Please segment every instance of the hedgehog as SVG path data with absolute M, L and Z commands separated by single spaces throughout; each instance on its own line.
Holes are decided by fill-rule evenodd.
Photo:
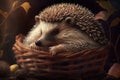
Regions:
M 87 49 L 92 49 L 101 47 L 106 45 L 107 43 L 107 39 L 105 35 L 104 29 L 103 29 L 101 24 L 98 21 L 94 20 L 94 14 L 88 9 L 82 6 L 77 4 L 67 3 L 61 3 L 59 4 L 55 4 L 46 8 L 37 15 L 35 17 L 36 22 L 34 26 L 24 39 L 23 43 L 31 48 L 37 49 L 41 50 L 48 49 L 51 54 L 54 55 L 58 53 L 65 52 L 78 52 Z

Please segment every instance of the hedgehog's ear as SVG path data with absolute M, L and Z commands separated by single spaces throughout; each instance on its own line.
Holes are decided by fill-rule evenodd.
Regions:
M 66 17 L 64 21 L 65 22 L 69 24 L 73 24 L 74 21 L 72 17 Z
M 36 16 L 35 17 L 35 21 L 38 22 L 39 22 L 40 19 L 38 15 Z

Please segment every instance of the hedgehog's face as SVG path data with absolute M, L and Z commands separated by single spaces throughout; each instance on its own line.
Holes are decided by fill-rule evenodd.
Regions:
M 34 42 L 36 46 L 43 47 L 47 47 L 54 46 L 60 44 L 64 43 L 63 44 L 69 41 L 71 41 L 75 39 L 75 38 L 79 38 L 78 35 L 80 35 L 79 32 L 80 31 L 76 29 L 69 25 L 71 24 L 68 24 L 68 19 L 66 23 L 66 21 L 54 23 L 51 23 L 39 20 L 39 21 L 36 22 L 36 28 L 35 30 L 40 32 L 39 34 L 40 36 L 36 38 L 34 39 L 36 39 L 35 42 Z
M 37 46 L 43 46 L 41 47 L 45 46 L 49 46 L 53 44 L 54 43 L 55 45 L 55 36 L 59 33 L 59 29 L 56 28 L 57 24 L 58 23 L 50 23 L 42 21 L 40 21 L 40 22 L 36 24 L 36 28 L 38 28 L 39 33 L 40 31 L 40 36 L 36 38 L 35 43 Z

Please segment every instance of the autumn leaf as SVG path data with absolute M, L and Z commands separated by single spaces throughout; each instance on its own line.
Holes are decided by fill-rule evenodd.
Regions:
M 110 25 L 111 27 L 116 26 L 120 23 L 120 18 L 116 17 L 118 18 L 116 18 L 112 21 Z
M 0 9 L 0 14 L 4 17 L 6 18 L 8 14 L 8 13 Z
M 21 7 L 25 10 L 26 14 L 28 11 L 31 7 L 32 6 L 28 3 L 30 2 L 24 2 L 22 5 L 21 3 Z
M 10 71 L 12 72 L 16 72 L 14 71 L 18 70 L 19 66 L 16 64 L 14 64 L 10 66 Z
M 2 49 L 1 51 L 0 49 L 0 57 L 2 57 L 3 53 Z
M 12 9 L 17 5 L 19 1 L 14 1 L 12 5 Z

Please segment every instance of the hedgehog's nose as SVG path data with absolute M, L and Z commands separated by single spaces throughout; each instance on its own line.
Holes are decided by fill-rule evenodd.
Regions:
M 38 41 L 37 41 L 34 43 L 38 46 L 41 46 L 42 44 L 40 40 Z

